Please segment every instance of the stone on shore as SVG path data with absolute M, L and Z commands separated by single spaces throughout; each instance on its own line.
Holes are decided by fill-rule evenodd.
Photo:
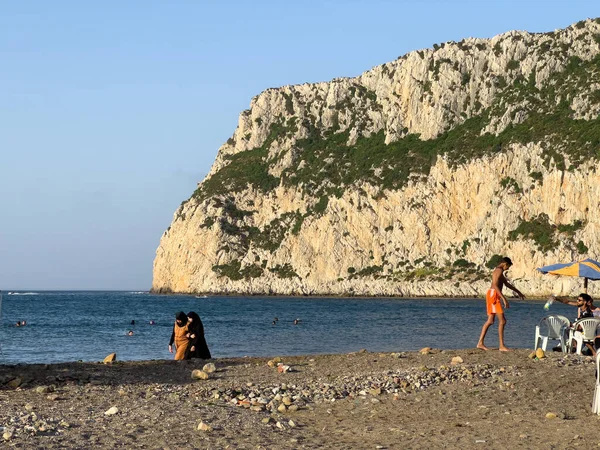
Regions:
M 15 389 L 19 387 L 23 382 L 22 378 L 18 377 L 17 377 L 13 379 L 6 384 L 9 388 Z
M 205 380 L 209 379 L 209 374 L 202 370 L 196 369 L 194 370 L 193 370 L 191 374 L 191 378 L 195 380 Z
M 110 416 L 113 415 L 117 414 L 119 412 L 118 408 L 113 406 L 106 411 L 105 411 L 104 415 Z
M 110 354 L 104 358 L 103 362 L 104 364 L 108 364 L 113 362 L 116 361 L 117 356 L 116 353 L 112 353 Z
M 281 363 L 279 363 L 277 367 L 279 373 L 284 373 L 289 372 L 291 371 L 291 367 L 289 365 L 285 365 Z
M 460 356 L 456 356 L 452 358 L 451 363 L 453 365 L 455 365 L 463 363 L 463 359 Z
M 213 430 L 213 428 L 209 425 L 202 421 L 198 424 L 197 429 L 199 431 L 209 432 Z
M 41 394 L 45 394 L 49 393 L 53 391 L 53 388 L 49 386 L 38 386 L 37 388 L 36 386 L 35 392 Z
M 208 363 L 204 365 L 202 370 L 207 373 L 213 373 L 216 371 L 216 367 L 214 363 Z
M 536 351 L 536 356 L 538 359 L 542 359 L 545 358 L 545 353 L 543 349 L 539 348 Z

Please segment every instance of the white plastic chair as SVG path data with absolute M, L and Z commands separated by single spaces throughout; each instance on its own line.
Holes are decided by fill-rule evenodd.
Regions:
M 597 352 L 596 357 L 596 381 L 593 400 L 592 405 L 592 413 L 600 415 L 600 352 Z
M 534 351 L 539 347 L 546 351 L 549 340 L 559 340 L 563 352 L 567 353 L 567 341 L 564 330 L 568 328 L 571 322 L 565 317 L 561 315 L 550 315 L 542 318 L 537 327 L 536 325 Z
M 571 337 L 569 341 L 569 346 L 572 347 L 574 340 L 576 344 L 576 354 L 581 355 L 582 348 L 584 343 L 589 342 L 593 343 L 597 335 L 598 335 L 597 330 L 600 325 L 600 318 L 585 318 L 577 321 L 573 324 L 571 331 Z

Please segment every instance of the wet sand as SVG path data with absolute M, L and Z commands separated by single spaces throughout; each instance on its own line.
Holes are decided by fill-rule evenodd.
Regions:
M 600 445 L 600 418 L 590 412 L 595 382 L 595 365 L 592 358 L 551 352 L 542 360 L 528 359 L 529 349 L 506 353 L 473 349 L 445 351 L 433 349 L 432 353 L 371 353 L 366 351 L 348 354 L 286 357 L 281 361 L 292 370 L 281 374 L 267 358 L 232 358 L 212 360 L 217 370 L 206 380 L 191 380 L 191 370 L 202 368 L 206 361 L 164 361 L 0 366 L 0 423 L 3 448 L 169 448 L 235 449 L 278 448 L 374 448 L 588 448 Z M 463 361 L 451 363 L 457 355 Z M 202 421 L 206 430 L 197 430 Z

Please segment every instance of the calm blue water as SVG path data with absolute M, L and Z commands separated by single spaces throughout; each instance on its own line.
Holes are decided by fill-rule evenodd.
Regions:
M 97 361 L 116 351 L 119 360 L 171 359 L 168 348 L 175 312 L 180 311 L 196 311 L 203 320 L 206 338 L 213 357 L 285 355 L 350 352 L 365 348 L 371 351 L 402 351 L 417 350 L 426 346 L 449 349 L 474 347 L 486 317 L 484 300 L 478 299 L 396 299 L 236 297 L 197 298 L 190 296 L 166 296 L 126 292 L 42 292 L 8 295 L 4 292 L 2 306 L 2 322 L 0 337 L 5 363 L 32 362 Z M 509 347 L 532 348 L 535 324 L 544 316 L 543 302 L 512 300 L 507 315 L 506 343 Z M 573 319 L 577 308 L 555 303 L 550 310 Z M 486 345 L 498 347 L 497 324 L 489 330 Z M 13 325 L 18 320 L 27 320 L 27 326 L 18 328 Z M 280 318 L 276 326 L 271 325 L 274 317 Z M 294 318 L 300 318 L 302 322 L 293 326 Z M 129 329 L 134 330 L 134 336 L 126 336 Z M 157 325 L 149 326 L 149 320 L 155 320 Z

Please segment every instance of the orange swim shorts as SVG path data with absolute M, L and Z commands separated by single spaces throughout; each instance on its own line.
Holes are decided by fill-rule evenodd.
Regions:
M 496 314 L 503 313 L 503 310 L 501 302 L 501 298 L 498 292 L 494 289 L 488 289 L 486 296 L 487 314 Z

